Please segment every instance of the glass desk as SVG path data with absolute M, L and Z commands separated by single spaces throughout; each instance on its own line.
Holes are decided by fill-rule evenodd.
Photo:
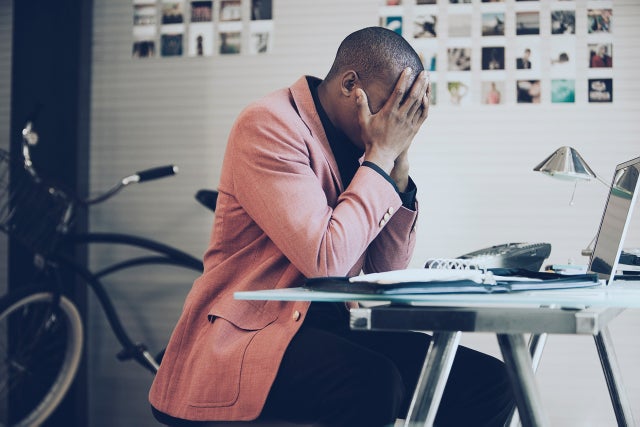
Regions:
M 594 337 L 618 424 L 622 426 L 634 426 L 634 421 L 630 406 L 621 381 L 621 376 L 607 324 L 626 308 L 640 308 L 640 282 L 616 282 L 611 286 L 558 290 L 533 291 L 493 294 L 445 294 L 389 295 L 317 291 L 297 288 L 234 293 L 236 299 L 295 301 L 370 301 L 387 304 L 351 309 L 350 322 L 351 329 L 370 330 L 407 330 L 431 332 L 433 336 L 404 426 L 432 425 L 462 332 L 495 332 L 513 388 L 519 415 L 523 426 L 548 426 L 549 422 L 542 406 L 534 374 L 546 334 L 588 334 Z M 528 346 L 523 334 L 532 334 Z

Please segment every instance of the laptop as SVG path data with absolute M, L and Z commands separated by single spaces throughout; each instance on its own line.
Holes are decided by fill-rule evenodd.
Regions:
M 615 277 L 617 267 L 634 206 L 638 195 L 640 184 L 640 157 L 620 164 L 616 166 L 599 228 L 597 233 L 593 251 L 589 261 L 588 272 L 597 274 L 599 279 L 605 280 L 608 285 L 612 284 Z

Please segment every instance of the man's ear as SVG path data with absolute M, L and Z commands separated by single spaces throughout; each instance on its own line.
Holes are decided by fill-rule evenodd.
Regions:
M 348 97 L 355 94 L 355 90 L 357 86 L 358 76 L 356 72 L 351 70 L 345 72 L 342 76 L 341 83 L 341 90 L 343 94 Z

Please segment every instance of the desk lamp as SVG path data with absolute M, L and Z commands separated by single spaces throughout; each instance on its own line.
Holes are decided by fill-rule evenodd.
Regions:
M 574 188 L 569 205 L 573 205 L 573 201 L 578 180 L 587 181 L 595 178 L 608 188 L 610 188 L 608 184 L 599 177 L 588 165 L 579 153 L 573 148 L 568 146 L 564 146 L 559 148 L 534 168 L 533 170 L 547 174 L 549 176 L 559 179 L 574 181 Z M 592 252 L 592 246 L 595 240 L 595 237 L 581 253 L 585 256 L 590 256 Z

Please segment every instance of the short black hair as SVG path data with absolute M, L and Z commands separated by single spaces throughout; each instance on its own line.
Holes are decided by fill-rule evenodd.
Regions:
M 408 67 L 412 68 L 413 78 L 424 69 L 419 56 L 409 43 L 402 36 L 391 30 L 381 27 L 368 27 L 351 33 L 343 40 L 339 47 L 333 64 L 325 80 L 330 80 L 339 76 L 341 72 L 352 69 L 358 73 L 358 77 L 365 83 L 374 80 L 386 80 L 392 77 L 397 78 L 401 71 Z

